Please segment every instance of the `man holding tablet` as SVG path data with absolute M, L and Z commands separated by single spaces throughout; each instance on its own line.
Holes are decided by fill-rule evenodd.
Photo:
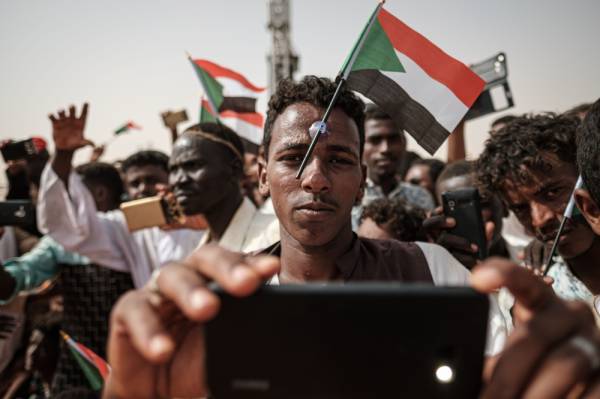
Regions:
M 335 89 L 335 84 L 326 79 L 306 77 L 300 83 L 282 82 L 269 103 L 264 139 L 265 157 L 259 168 L 260 193 L 271 195 L 280 224 L 281 243 L 263 252 L 274 256 L 251 256 L 230 252 L 216 246 L 207 246 L 197 250 L 181 263 L 173 263 L 162 269 L 146 288 L 127 294 L 113 310 L 109 359 L 113 370 L 104 393 L 105 398 L 194 397 L 207 396 L 203 323 L 213 318 L 219 312 L 220 300 L 205 284 L 212 279 L 233 296 L 248 296 L 266 282 L 273 284 L 334 281 L 347 282 L 367 281 L 428 282 L 437 285 L 468 285 L 469 273 L 447 251 L 436 245 L 360 239 L 351 230 L 351 208 L 361 199 L 365 180 L 365 169 L 360 160 L 364 139 L 362 102 L 351 92 L 343 90 L 328 122 L 328 131 L 319 141 L 306 169 L 299 180 L 295 175 L 311 140 L 308 131 L 315 121 L 319 121 Z M 488 293 L 506 284 L 534 317 L 510 337 L 509 344 L 498 361 L 487 389 L 492 397 L 499 393 L 514 392 L 513 398 L 525 389 L 532 370 L 537 370 L 541 360 L 548 359 L 541 370 L 542 386 L 533 385 L 532 389 L 556 389 L 548 392 L 563 392 L 579 382 L 587 379 L 595 367 L 600 339 L 586 312 L 559 301 L 541 281 L 510 264 L 498 260 L 481 267 L 472 278 L 473 285 Z M 488 354 L 497 353 L 504 344 L 505 326 L 496 304 L 492 299 L 488 332 Z M 569 380 L 565 373 L 548 381 L 548 374 L 556 371 L 555 362 L 558 355 L 583 364 Z M 588 351 L 569 347 L 556 354 L 548 349 L 569 340 L 575 333 Z M 547 323 L 555 317 L 563 318 L 561 323 Z

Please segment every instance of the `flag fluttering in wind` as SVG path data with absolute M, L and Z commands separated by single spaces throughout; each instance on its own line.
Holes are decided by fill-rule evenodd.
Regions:
M 342 72 L 347 78 L 347 87 L 359 92 L 374 102 L 394 120 L 399 127 L 405 130 L 427 151 L 432 154 L 437 150 L 459 123 L 484 88 L 485 82 L 465 65 L 447 54 L 423 36 L 409 27 L 383 8 L 379 7 L 371 26 L 367 25 L 355 47 L 342 68 Z M 362 39 L 363 44 L 357 49 Z
M 138 125 L 131 121 L 128 121 L 123 125 L 116 129 L 114 132 L 115 135 L 119 135 L 127 132 L 132 129 L 139 130 L 143 129 Z
M 188 58 L 193 65 L 204 91 L 204 96 L 201 101 L 200 112 L 200 122 L 218 121 L 230 127 L 242 137 L 256 144 L 262 141 L 264 117 L 257 109 L 257 100 L 266 93 L 266 88 L 254 85 L 239 73 L 204 59 L 194 59 Z
M 91 350 L 82 344 L 75 341 L 65 332 L 61 330 L 61 334 L 67 345 L 71 353 L 75 358 L 87 379 L 92 389 L 97 391 L 101 389 L 106 381 L 110 372 L 110 366 L 100 357 Z

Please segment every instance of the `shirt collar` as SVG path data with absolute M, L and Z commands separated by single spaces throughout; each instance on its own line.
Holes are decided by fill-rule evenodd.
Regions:
M 351 247 L 335 261 L 336 268 L 341 275 L 343 280 L 347 281 L 351 279 L 360 261 L 361 241 L 355 233 L 353 233 Z M 259 252 L 264 255 L 271 255 L 279 257 L 281 256 L 281 243 L 279 240 L 278 242 Z M 279 284 L 279 279 L 276 274 L 268 283 L 269 284 L 275 285 Z
M 245 197 L 235 213 L 218 243 L 220 246 L 232 251 L 241 251 L 251 224 L 257 210 L 253 203 L 247 198 Z M 211 241 L 210 233 L 206 233 L 201 241 L 200 246 L 201 246 Z

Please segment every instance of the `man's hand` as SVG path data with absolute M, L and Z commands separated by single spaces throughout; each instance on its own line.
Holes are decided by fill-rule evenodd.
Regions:
M 182 263 L 173 263 L 165 266 L 146 288 L 133 291 L 122 297 L 112 311 L 108 355 L 112 371 L 104 393 L 104 398 L 204 397 L 207 393 L 204 364 L 205 351 L 202 324 L 217 315 L 219 307 L 219 298 L 205 286 L 207 282 L 213 280 L 232 295 L 247 296 L 256 290 L 267 279 L 279 271 L 279 259 L 266 256 L 253 257 L 231 252 L 217 246 L 209 245 L 195 251 Z
M 50 114 L 48 118 L 52 121 L 53 137 L 57 151 L 74 151 L 88 145 L 95 145 L 90 141 L 84 138 L 84 130 L 86 122 L 88 109 L 88 103 L 84 103 L 80 116 L 76 117 L 76 109 L 74 105 L 70 106 L 67 114 L 64 110 L 59 110 L 56 115 Z
M 445 216 L 441 207 L 437 207 L 428 218 L 423 221 L 423 227 L 427 235 L 431 241 L 447 249 L 461 264 L 470 269 L 478 262 L 478 248 L 476 244 L 470 242 L 464 238 L 450 233 L 449 231 L 456 226 L 456 219 Z
M 531 272 L 506 260 L 496 258 L 492 258 L 475 268 L 471 280 L 474 287 L 480 291 L 488 293 L 505 286 L 514 296 L 521 310 L 518 324 L 508 339 L 504 350 L 489 366 L 490 373 L 481 398 L 562 398 L 571 397 L 596 398 L 600 397 L 600 376 L 597 372 L 600 365 L 600 333 L 596 326 L 593 315 L 587 305 L 581 302 L 567 302 L 558 298 L 549 286 Z

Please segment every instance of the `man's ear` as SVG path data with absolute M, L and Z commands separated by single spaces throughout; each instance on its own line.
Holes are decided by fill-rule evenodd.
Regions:
M 266 197 L 270 196 L 270 188 L 269 183 L 267 177 L 267 162 L 263 156 L 259 156 L 257 161 L 258 163 L 258 179 L 259 191 L 262 196 L 266 198 Z
M 367 166 L 363 163 L 361 163 L 361 170 L 362 176 L 360 188 L 356 198 L 355 199 L 355 205 L 360 205 L 364 196 L 366 184 L 367 168 Z
M 585 189 L 577 189 L 574 195 L 577 206 L 594 232 L 598 235 L 600 235 L 600 207 L 591 197 L 589 192 Z

